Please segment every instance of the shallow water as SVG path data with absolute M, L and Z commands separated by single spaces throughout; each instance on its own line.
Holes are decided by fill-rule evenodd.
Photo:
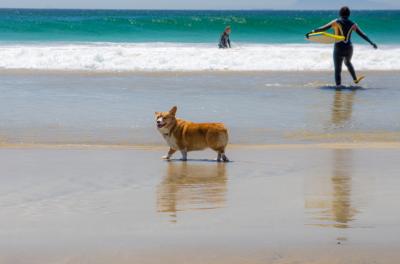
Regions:
M 178 117 L 198 122 L 224 122 L 231 130 L 230 142 L 236 144 L 287 143 L 308 142 L 400 141 L 400 109 L 398 103 L 400 96 L 400 90 L 396 84 L 398 80 L 398 72 L 368 72 L 362 87 L 352 87 L 338 91 L 331 87 L 332 74 L 328 72 L 299 72 L 231 73 L 191 73 L 115 74 L 53 73 L 3 72 L 0 77 L 0 137 L 3 143 L 80 144 L 164 144 L 154 125 L 153 115 L 155 111 L 165 111 L 174 105 L 178 106 Z M 348 73 L 343 72 L 345 82 L 349 83 Z

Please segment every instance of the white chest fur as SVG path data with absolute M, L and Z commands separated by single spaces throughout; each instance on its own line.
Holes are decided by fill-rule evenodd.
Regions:
M 167 135 L 163 134 L 163 136 L 167 143 L 170 147 L 171 148 L 177 150 L 179 150 L 179 148 L 176 141 L 175 137 L 172 135 Z

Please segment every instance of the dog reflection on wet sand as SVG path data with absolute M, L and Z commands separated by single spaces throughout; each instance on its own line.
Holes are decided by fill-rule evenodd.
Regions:
M 224 163 L 198 164 L 192 164 L 171 162 L 167 164 L 166 174 L 158 188 L 158 192 L 157 207 L 159 212 L 169 213 L 172 217 L 176 218 L 178 211 L 214 209 L 224 207 L 225 203 L 227 188 L 226 166 Z

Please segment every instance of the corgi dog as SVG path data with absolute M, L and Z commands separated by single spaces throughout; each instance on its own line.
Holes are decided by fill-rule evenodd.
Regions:
M 218 162 L 222 161 L 227 162 L 229 161 L 224 152 L 228 142 L 228 132 L 222 123 L 195 123 L 176 118 L 177 107 L 173 106 L 169 112 L 155 112 L 156 125 L 158 130 L 166 141 L 170 148 L 167 154 L 163 159 L 169 160 L 176 151 L 181 151 L 183 161 L 187 161 L 187 153 L 190 151 L 202 150 L 209 148 L 217 152 L 217 160 Z

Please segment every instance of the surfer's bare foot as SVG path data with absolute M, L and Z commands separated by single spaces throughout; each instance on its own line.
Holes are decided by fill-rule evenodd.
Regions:
M 359 77 L 355 80 L 354 81 L 355 84 L 357 84 L 362 80 L 366 77 L 365 76 L 361 76 Z

